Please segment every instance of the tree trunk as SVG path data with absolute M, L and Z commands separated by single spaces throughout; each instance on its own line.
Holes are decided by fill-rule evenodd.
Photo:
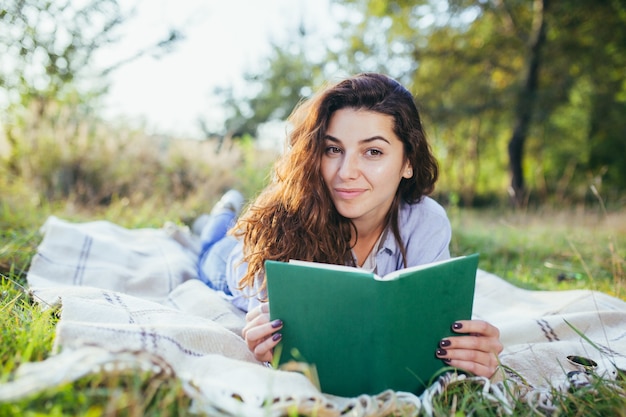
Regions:
M 511 177 L 510 193 L 514 203 L 519 206 L 526 200 L 526 194 L 523 167 L 523 161 L 524 145 L 529 128 L 538 86 L 538 79 L 541 62 L 540 52 L 545 42 L 545 32 L 546 28 L 545 16 L 548 0 L 535 0 L 533 4 L 533 19 L 529 42 L 528 55 L 524 71 L 524 79 L 517 99 L 514 126 L 512 136 L 508 144 L 509 166 Z

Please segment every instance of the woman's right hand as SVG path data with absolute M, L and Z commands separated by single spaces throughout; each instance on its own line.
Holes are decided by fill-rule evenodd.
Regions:
M 281 320 L 274 320 L 270 322 L 269 309 L 269 303 L 263 303 L 251 310 L 246 315 L 246 324 L 242 331 L 242 336 L 246 342 L 250 350 L 258 361 L 265 362 L 271 362 L 273 355 L 273 349 L 278 343 L 282 337 L 281 333 L 275 333 L 282 328 L 283 324 Z

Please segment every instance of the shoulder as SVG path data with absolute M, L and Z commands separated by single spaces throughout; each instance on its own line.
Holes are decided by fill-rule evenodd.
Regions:
M 451 239 L 451 226 L 445 210 L 441 205 L 431 198 L 425 197 L 416 203 L 401 203 L 398 215 L 398 227 L 402 243 L 396 241 L 392 233 L 387 233 L 382 250 L 377 254 L 377 273 L 382 276 L 399 269 L 428 263 L 449 258 L 449 246 Z M 406 265 L 402 256 L 400 244 L 404 246 L 406 254 Z
M 450 222 L 444 208 L 432 198 L 425 197 L 417 203 L 403 203 L 400 208 L 398 219 L 401 238 L 406 250 L 407 258 L 407 267 L 449 258 L 449 247 L 452 232 Z
M 403 202 L 400 206 L 398 220 L 401 229 L 417 227 L 434 228 L 450 228 L 450 223 L 446 211 L 440 204 L 430 197 L 423 197 L 418 203 L 409 203 Z

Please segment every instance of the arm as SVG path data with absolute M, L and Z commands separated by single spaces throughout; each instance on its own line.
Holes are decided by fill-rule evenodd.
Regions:
M 475 375 L 489 378 L 493 376 L 496 371 L 499 364 L 498 355 L 504 349 L 499 339 L 500 334 L 498 329 L 494 326 L 486 322 L 479 320 L 466 320 L 453 323 L 452 329 L 457 333 L 467 335 L 446 338 L 441 341 L 435 355 L 451 366 L 459 368 L 469 372 Z
M 276 332 L 281 329 L 283 325 L 282 320 L 275 320 L 270 322 L 269 315 L 269 303 L 263 303 L 246 313 L 246 324 L 242 331 L 242 336 L 257 360 L 264 362 L 271 362 L 273 355 L 273 349 L 281 339 L 282 334 Z
M 239 289 L 239 282 L 247 268 L 247 264 L 243 262 L 243 247 L 242 242 L 238 242 L 231 251 L 227 261 L 226 274 L 226 280 L 232 296 L 231 302 L 240 309 L 247 312 L 246 317 L 246 323 L 242 331 L 242 336 L 257 360 L 269 363 L 272 359 L 272 351 L 281 338 L 281 334 L 276 332 L 282 328 L 282 321 L 276 320 L 270 323 L 269 314 L 269 303 L 260 303 L 256 288 Z

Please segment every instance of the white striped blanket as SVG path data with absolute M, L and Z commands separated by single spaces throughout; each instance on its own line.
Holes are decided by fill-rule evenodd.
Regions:
M 333 416 L 383 416 L 398 412 L 413 416 L 421 410 L 429 411 L 432 398 L 451 382 L 466 377 L 449 375 L 441 379 L 419 397 L 410 393 L 387 391 L 375 396 L 362 395 L 356 398 L 341 398 L 323 394 L 301 373 L 272 370 L 255 361 L 240 336 L 245 316 L 224 298 L 195 279 L 196 243 L 186 230 L 169 225 L 161 229 L 126 229 L 109 222 L 72 223 L 51 216 L 42 228 L 44 238 L 33 260 L 27 278 L 31 290 L 43 306 L 62 303 L 61 318 L 57 326 L 54 355 L 43 362 L 22 365 L 14 381 L 0 385 L 0 401 L 9 401 L 114 365 L 169 369 L 182 381 L 196 408 L 214 415 L 235 416 L 284 415 L 295 409 L 302 415 Z M 551 408 L 548 395 L 551 387 L 565 389 L 585 375 L 580 358 L 595 361 L 594 371 L 607 378 L 615 378 L 617 369 L 626 369 L 626 303 L 602 293 L 587 290 L 539 292 L 520 289 L 489 273 L 478 270 L 473 316 L 489 321 L 500 328 L 505 349 L 500 357 L 504 370 L 494 379 L 475 378 L 490 396 L 508 412 L 514 407 L 513 392 L 524 400 L 538 402 L 539 407 Z M 508 391 L 501 380 L 503 376 L 516 389 Z

